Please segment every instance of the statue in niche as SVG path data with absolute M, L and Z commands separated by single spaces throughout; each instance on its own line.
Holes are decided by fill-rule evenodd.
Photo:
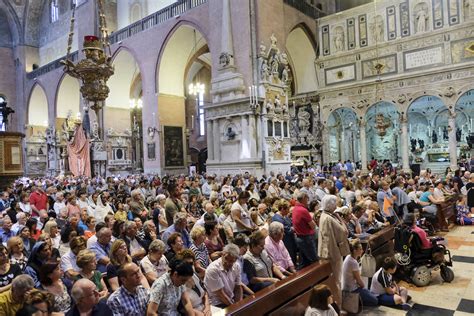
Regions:
M 416 19 L 415 17 L 416 25 L 416 32 L 418 33 L 422 33 L 426 31 L 426 27 L 429 17 L 427 12 L 423 6 L 416 14 Z
M 339 26 L 335 28 L 335 32 L 333 41 L 334 45 L 335 52 L 339 52 L 344 50 L 344 31 L 343 27 Z
M 289 80 L 290 76 L 290 70 L 288 65 L 285 65 L 285 67 L 282 72 L 282 81 L 285 85 L 286 84 L 291 80 Z
M 264 59 L 262 64 L 260 73 L 262 81 L 267 81 L 269 77 L 269 68 L 267 60 Z
M 465 0 L 463 1 L 464 15 L 464 19 L 466 20 L 473 17 L 474 15 L 474 0 Z
M 298 112 L 298 121 L 299 135 L 300 137 L 304 137 L 308 135 L 309 131 L 310 123 L 310 114 L 309 112 L 302 109 Z
M 234 140 L 236 135 L 235 131 L 232 130 L 232 127 L 228 127 L 227 131 L 225 135 L 229 141 L 232 140 Z
M 274 54 L 272 58 L 271 65 L 271 70 L 273 74 L 274 75 L 278 75 L 279 69 L 279 65 L 278 58 L 277 54 Z
M 282 108 L 281 107 L 281 102 L 278 96 L 276 96 L 274 101 L 275 107 L 275 112 L 281 112 Z
M 276 48 L 277 39 L 273 33 L 270 38 L 271 43 L 271 47 L 274 48 Z
M 461 128 L 457 128 L 456 131 L 456 141 L 459 142 L 461 141 L 462 136 L 462 132 Z
M 372 31 L 372 36 L 374 40 L 376 43 L 383 42 L 384 40 L 384 21 L 382 16 L 378 15 L 374 18 L 374 21 L 371 29 Z
M 273 102 L 269 99 L 266 105 L 267 112 L 269 113 L 273 113 L 275 108 Z
M 258 53 L 262 56 L 264 56 L 266 53 L 266 47 L 263 43 L 263 41 L 260 46 L 260 53 Z
M 443 140 L 447 141 L 449 139 L 448 130 L 446 126 L 444 126 L 443 129 Z
M 435 130 L 433 130 L 431 137 L 433 145 L 434 143 L 435 145 L 438 141 L 438 136 Z

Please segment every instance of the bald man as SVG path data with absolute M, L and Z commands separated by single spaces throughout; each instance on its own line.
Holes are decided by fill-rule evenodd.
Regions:
M 99 301 L 99 294 L 94 283 L 87 279 L 83 278 L 75 282 L 73 286 L 71 291 L 71 295 L 75 303 L 66 315 L 67 316 L 91 316 L 110 315 L 113 313 L 107 305 L 105 300 Z

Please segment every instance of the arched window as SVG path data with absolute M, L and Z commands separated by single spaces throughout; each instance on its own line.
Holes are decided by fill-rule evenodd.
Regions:
M 6 129 L 6 127 L 3 121 L 3 118 L 2 111 L 0 111 L 0 131 L 5 131 Z M 0 95 L 0 106 L 5 106 L 7 105 L 3 103 L 6 102 L 6 98 L 4 96 Z
M 59 20 L 59 7 L 58 0 L 51 0 L 50 7 L 50 19 L 51 23 L 53 23 Z

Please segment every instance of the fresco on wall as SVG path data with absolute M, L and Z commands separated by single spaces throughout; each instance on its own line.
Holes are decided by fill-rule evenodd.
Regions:
M 381 101 L 371 106 L 366 115 L 367 127 L 366 127 L 368 159 L 374 158 L 378 160 L 384 160 L 388 159 L 394 162 L 399 160 L 400 152 L 399 125 L 399 116 L 395 107 L 392 103 Z

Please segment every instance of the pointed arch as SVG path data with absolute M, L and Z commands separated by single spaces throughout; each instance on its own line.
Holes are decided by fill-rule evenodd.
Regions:
M 56 118 L 66 118 L 69 112 L 74 115 L 81 111 L 80 106 L 81 97 L 80 92 L 80 85 L 78 80 L 66 74 L 64 74 L 60 80 L 58 86 L 56 97 L 55 111 L 54 112 Z
M 286 49 L 293 71 L 293 79 L 295 83 L 295 93 L 299 94 L 317 90 L 318 85 L 317 80 L 316 68 L 314 63 L 317 57 L 315 45 L 304 24 L 299 24 L 290 32 L 286 40 Z
M 48 107 L 48 103 L 47 98 L 44 87 L 40 83 L 36 83 L 32 88 L 28 101 L 27 120 L 27 124 L 33 126 L 48 126 L 49 122 Z

